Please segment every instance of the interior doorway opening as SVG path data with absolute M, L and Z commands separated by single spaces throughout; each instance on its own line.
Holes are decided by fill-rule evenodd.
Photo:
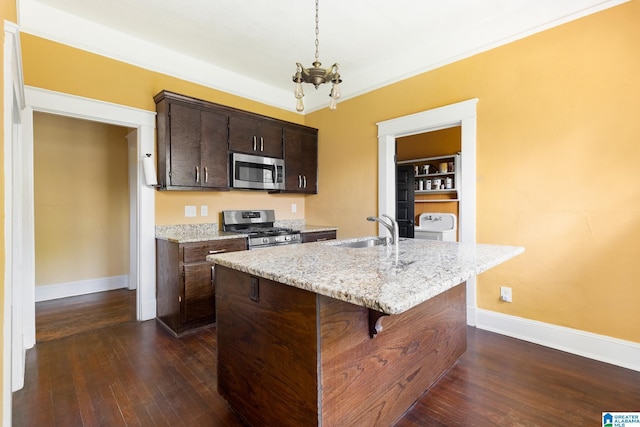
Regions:
M 396 138 L 414 135 L 459 126 L 461 130 L 461 150 L 463 154 L 460 159 L 459 222 L 459 238 L 461 242 L 476 243 L 476 188 L 475 184 L 476 170 L 476 106 L 479 99 L 475 98 L 469 100 L 377 123 L 378 131 L 378 215 L 388 213 L 395 217 L 396 203 Z M 476 286 L 475 277 L 466 281 L 467 297 L 467 324 L 476 325 Z
M 75 331 L 87 331 L 108 323 L 111 313 L 114 323 L 126 320 L 135 320 L 135 291 L 131 294 L 133 313 L 130 309 L 125 311 L 117 304 L 97 310 L 101 311 L 101 320 L 93 325 L 71 321 L 76 305 L 107 297 L 103 296 L 73 300 L 68 298 L 121 289 L 136 289 L 136 282 L 131 280 L 130 270 L 136 262 L 129 254 L 136 244 L 129 237 L 133 228 L 130 190 L 130 182 L 136 175 L 129 172 L 129 133 L 136 133 L 136 129 L 36 111 L 34 115 L 34 159 L 33 163 L 34 189 L 36 334 L 37 342 L 71 334 Z M 60 321 L 52 322 L 47 313 L 48 301 L 62 299 L 61 304 L 68 309 L 59 316 Z
M 401 232 L 404 231 L 404 237 L 415 238 L 414 227 L 418 226 L 421 214 L 432 213 L 454 214 L 458 222 L 454 235 L 458 232 L 460 218 L 457 175 L 455 169 L 456 157 L 461 151 L 461 126 L 454 126 L 448 128 L 402 137 L 396 138 L 397 202 L 396 213 Z M 406 223 L 406 227 L 402 227 L 401 223 Z M 460 240 L 456 235 L 455 240 Z
M 126 136 L 132 129 L 114 125 L 37 112 L 34 116 L 34 202 L 36 281 L 36 302 L 129 287 L 130 253 L 130 220 L 131 212 L 129 192 L 128 142 Z M 135 289 L 135 283 L 131 283 L 131 289 Z
M 21 338 L 13 350 L 22 351 L 35 346 L 35 275 L 33 173 L 33 114 L 37 111 L 111 124 L 136 129 L 128 137 L 129 143 L 134 145 L 134 156 L 129 156 L 130 170 L 136 171 L 131 174 L 130 184 L 135 190 L 131 192 L 133 201 L 130 205 L 133 231 L 131 231 L 133 246 L 130 252 L 133 267 L 130 271 L 131 282 L 136 284 L 136 320 L 147 320 L 155 318 L 156 307 L 155 292 L 155 189 L 145 185 L 141 164 L 143 156 L 154 153 L 155 130 L 155 112 L 147 111 L 100 101 L 27 86 L 24 88 L 25 98 L 25 107 L 22 113 L 21 140 L 19 156 L 21 168 L 25 179 L 12 183 L 12 194 L 20 194 L 22 198 L 21 221 L 15 225 L 16 231 L 23 237 L 13 251 L 23 254 L 21 267 L 24 279 L 21 283 L 22 298 L 12 307 L 12 312 L 23 321 L 12 323 L 13 335 Z M 24 375 L 23 369 L 14 369 L 15 384 L 22 384 Z M 5 333 L 5 349 L 12 347 Z

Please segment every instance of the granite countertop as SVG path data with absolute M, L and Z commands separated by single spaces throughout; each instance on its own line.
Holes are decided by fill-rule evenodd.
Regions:
M 476 275 L 481 273 L 523 252 L 522 247 L 409 239 L 401 239 L 397 247 L 377 246 L 366 248 L 352 248 L 336 246 L 341 243 L 358 239 L 328 241 L 277 247 L 262 250 L 211 255 L 207 257 L 209 261 L 247 273 L 379 311 L 386 314 L 400 314 Z
M 206 224 L 190 224 L 166 225 L 156 226 L 156 238 L 178 243 L 187 243 L 236 238 L 243 238 L 248 236 L 246 234 L 232 233 L 219 230 L 219 225 L 216 223 L 208 223 Z M 283 220 L 274 222 L 275 226 L 291 228 L 302 233 L 306 233 L 326 231 L 336 231 L 337 227 L 326 226 L 306 225 L 304 221 L 296 220 Z
M 156 238 L 166 240 L 177 243 L 187 243 L 236 238 L 243 238 L 247 235 L 220 231 L 217 223 L 211 223 L 209 224 L 188 224 L 161 226 L 156 226 Z

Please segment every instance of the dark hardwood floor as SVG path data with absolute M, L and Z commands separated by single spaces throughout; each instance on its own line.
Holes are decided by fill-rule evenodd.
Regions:
M 42 342 L 125 323 L 136 321 L 136 290 L 120 289 L 109 291 L 53 300 L 36 303 L 36 342 Z
M 216 335 L 214 327 L 178 339 L 173 337 L 153 320 L 144 322 L 127 321 L 93 330 L 41 342 L 27 352 L 25 387 L 13 395 L 13 426 L 243 426 L 216 391 Z M 430 426 L 600 426 L 602 411 L 640 411 L 640 373 L 587 359 L 473 328 L 468 328 L 468 349 L 452 370 L 415 404 L 396 425 L 400 427 Z M 91 318 L 106 312 L 88 303 L 84 317 Z M 62 320 L 70 307 L 64 300 L 58 300 Z M 54 304 L 48 304 L 49 323 L 55 323 Z M 135 299 L 122 298 L 135 307 Z M 102 295 L 108 300 L 114 295 Z M 96 319 L 94 324 L 105 325 Z

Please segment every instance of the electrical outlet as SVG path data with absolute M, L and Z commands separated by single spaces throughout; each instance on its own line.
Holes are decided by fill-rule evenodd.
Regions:
M 294 203 L 292 203 L 291 206 L 291 213 L 296 213 L 297 211 L 297 205 Z
M 512 301 L 512 290 L 510 287 L 506 287 L 502 286 L 500 289 L 500 297 L 501 301 L 511 303 Z
M 197 213 L 196 206 L 192 205 L 186 205 L 185 208 L 185 217 L 196 217 L 197 215 Z
M 206 205 L 201 205 L 200 208 L 200 216 L 204 217 L 208 216 L 208 206 Z

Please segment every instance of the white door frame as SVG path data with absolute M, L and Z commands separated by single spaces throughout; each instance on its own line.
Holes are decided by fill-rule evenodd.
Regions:
M 16 185 L 20 187 L 24 174 L 20 167 L 21 161 L 21 143 L 22 117 L 21 112 L 24 107 L 24 99 L 22 65 L 19 30 L 18 25 L 4 20 L 3 69 L 4 74 L 3 89 L 4 127 L 3 131 L 4 177 L 4 275 L 3 280 L 4 288 L 3 325 L 2 329 L 3 337 L 3 374 L 2 425 L 11 425 L 12 417 L 12 391 L 21 388 L 23 384 L 25 353 L 22 312 L 15 308 L 22 306 L 23 300 L 22 285 L 25 274 L 22 264 L 23 253 L 21 249 L 22 231 L 22 218 L 23 198 L 20 192 L 15 191 Z
M 476 187 L 475 183 L 476 171 L 476 105 L 479 99 L 475 98 L 469 100 L 377 123 L 378 131 L 378 214 L 388 213 L 395 217 L 396 203 L 396 165 L 395 160 L 396 138 L 434 131 L 457 126 L 461 126 L 461 165 L 460 169 L 459 210 L 460 215 L 459 228 L 460 242 L 476 243 Z M 477 306 L 475 277 L 467 280 L 467 324 L 475 326 Z
M 130 270 L 136 272 L 137 304 L 137 319 L 141 321 L 154 318 L 156 313 L 155 282 L 155 189 L 145 185 L 142 167 L 142 158 L 148 153 L 154 154 L 155 124 L 155 112 L 147 111 L 87 98 L 26 86 L 25 90 L 26 104 L 24 115 L 24 134 L 25 150 L 33 151 L 33 112 L 38 111 L 137 129 L 137 173 L 129 179 L 134 180 L 136 191 L 135 198 L 130 205 L 131 214 L 135 217 L 131 232 L 136 237 L 135 246 L 131 248 Z M 29 188 L 25 188 L 25 196 L 29 198 L 31 208 L 33 208 L 33 184 Z M 31 262 L 29 267 L 34 268 L 35 263 Z M 30 167 L 33 176 L 33 163 Z M 35 296 L 33 300 L 35 307 Z

